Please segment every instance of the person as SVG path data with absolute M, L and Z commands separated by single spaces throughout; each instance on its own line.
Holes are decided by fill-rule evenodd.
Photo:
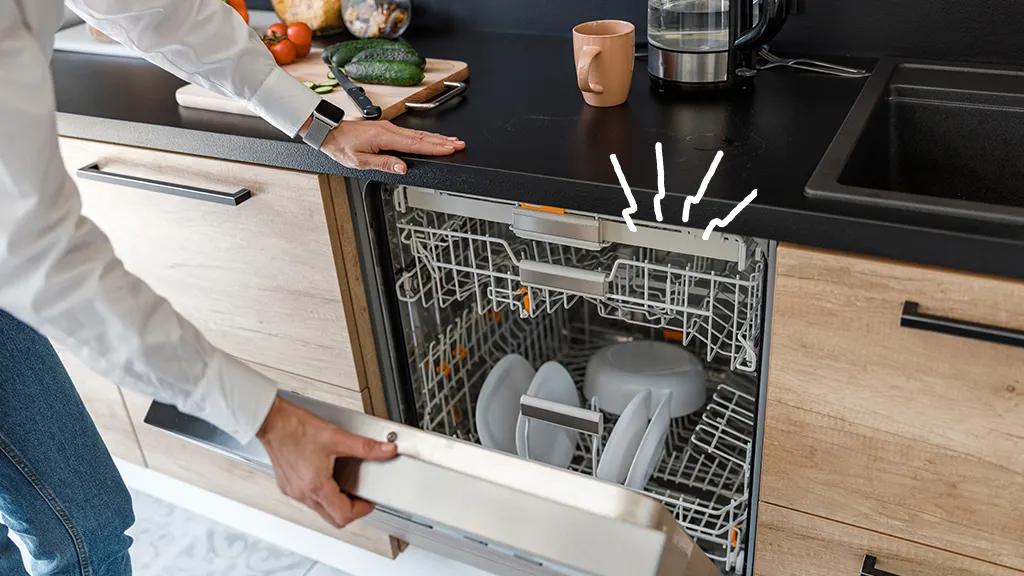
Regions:
M 396 454 L 396 446 L 351 435 L 276 396 L 276 383 L 210 344 L 201 333 L 140 279 L 124 269 L 103 233 L 81 213 L 81 199 L 61 160 L 57 138 L 54 89 L 49 68 L 54 36 L 64 17 L 62 0 L 0 0 L 0 213 L 0 575 L 24 574 L 21 558 L 9 536 L 9 528 L 26 544 L 33 573 L 40 575 L 112 576 L 130 574 L 128 529 L 134 521 L 130 497 L 108 453 L 50 342 L 64 346 L 93 370 L 120 385 L 145 394 L 216 425 L 244 443 L 258 437 L 271 458 L 279 487 L 338 528 L 370 512 L 373 505 L 344 495 L 331 476 L 334 458 L 388 459 Z M 66 5 L 102 32 L 187 81 L 245 102 L 248 108 L 291 137 L 298 135 L 347 167 L 405 173 L 406 163 L 382 150 L 444 156 L 465 147 L 457 138 L 399 128 L 385 121 L 337 123 L 337 110 L 278 67 L 257 34 L 223 0 L 67 0 Z

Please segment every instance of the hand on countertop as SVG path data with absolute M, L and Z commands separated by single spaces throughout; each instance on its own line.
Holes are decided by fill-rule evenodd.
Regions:
M 336 528 L 341 528 L 349 523 L 370 513 L 374 507 L 372 503 L 349 496 L 342 492 L 334 479 L 335 459 L 345 457 L 352 457 L 364 460 L 388 460 L 397 454 L 396 444 L 384 443 L 349 433 L 306 410 L 279 397 L 274 402 L 257 436 L 269 455 L 278 485 L 284 494 L 303 503 Z
M 387 150 L 434 156 L 444 156 L 465 148 L 465 143 L 457 138 L 428 132 L 399 127 L 386 120 L 368 122 L 344 122 L 332 130 L 324 141 L 321 150 L 346 167 L 367 170 L 372 169 L 397 174 L 405 174 L 408 168 L 403 161 L 396 157 L 379 153 L 383 150 Z

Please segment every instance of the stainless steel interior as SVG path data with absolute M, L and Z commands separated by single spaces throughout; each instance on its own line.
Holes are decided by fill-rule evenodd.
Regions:
M 704 359 L 709 370 L 708 401 L 702 411 L 673 421 L 665 453 L 643 493 L 659 501 L 723 571 L 743 572 L 750 505 L 752 448 L 755 434 L 765 258 L 761 243 L 748 239 L 717 237 L 722 246 L 690 242 L 684 230 L 660 227 L 621 237 L 635 245 L 606 241 L 618 224 L 586 215 L 561 214 L 548 219 L 550 225 L 521 226 L 522 207 L 435 192 L 428 194 L 400 189 L 384 191 L 385 219 L 400 306 L 417 418 L 423 429 L 479 444 L 475 418 L 476 399 L 491 366 L 506 353 L 520 353 L 536 367 L 548 360 L 560 360 L 581 388 L 587 361 L 596 350 L 609 343 L 639 338 L 669 341 L 685 347 Z M 617 419 L 614 414 L 603 413 L 601 435 L 582 434 L 570 470 L 593 476 L 601 449 Z M 658 240 L 704 252 L 720 251 L 721 259 L 645 246 Z M 576 237 L 558 238 L 552 231 L 569 223 L 594 223 L 605 232 L 596 236 L 592 226 L 579 224 Z M 536 280 L 530 273 L 541 267 L 559 278 Z M 586 408 L 600 412 L 594 401 Z

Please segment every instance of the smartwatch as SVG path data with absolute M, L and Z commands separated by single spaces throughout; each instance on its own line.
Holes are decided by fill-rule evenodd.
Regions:
M 337 106 L 326 100 L 321 100 L 313 112 L 311 124 L 302 138 L 306 143 L 318 150 L 320 149 L 329 132 L 339 124 L 341 123 L 344 117 L 344 110 Z

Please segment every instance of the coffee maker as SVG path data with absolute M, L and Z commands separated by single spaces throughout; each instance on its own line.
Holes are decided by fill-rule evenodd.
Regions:
M 653 83 L 660 88 L 691 90 L 702 90 L 728 87 L 755 75 L 756 50 L 772 39 L 782 27 L 787 16 L 787 0 L 648 0 L 648 71 Z

